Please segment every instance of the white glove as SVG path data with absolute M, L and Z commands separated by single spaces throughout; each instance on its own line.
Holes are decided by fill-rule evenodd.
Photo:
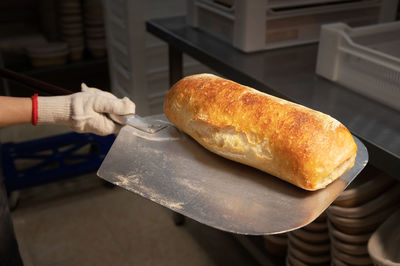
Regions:
M 81 84 L 82 92 L 75 93 L 67 96 L 38 97 L 38 124 L 56 124 L 67 125 L 77 132 L 84 133 L 94 133 L 98 135 L 106 135 L 119 132 L 121 126 L 117 124 L 107 116 L 107 114 L 126 115 L 135 113 L 135 104 L 126 97 L 119 99 L 111 93 L 94 88 L 89 88 L 83 83 Z

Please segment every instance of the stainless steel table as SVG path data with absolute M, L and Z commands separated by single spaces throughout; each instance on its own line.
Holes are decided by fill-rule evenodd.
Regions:
M 362 140 L 369 150 L 370 163 L 381 170 L 395 177 L 400 179 L 400 112 L 385 106 L 373 100 L 369 99 L 316 75 L 315 70 L 317 51 L 317 44 L 299 46 L 246 54 L 211 36 L 186 24 L 184 17 L 167 18 L 151 20 L 146 23 L 147 31 L 168 43 L 169 49 L 170 83 L 174 83 L 182 77 L 182 53 L 187 54 L 224 76 L 235 81 L 276 96 L 287 99 L 331 115 L 348 127 L 351 132 Z

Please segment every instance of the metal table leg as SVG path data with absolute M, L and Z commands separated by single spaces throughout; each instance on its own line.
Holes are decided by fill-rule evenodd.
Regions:
M 172 86 L 179 80 L 183 77 L 183 58 L 182 51 L 177 48 L 177 47 L 170 45 L 168 46 L 169 50 L 169 82 L 170 86 Z M 185 217 L 181 214 L 174 212 L 173 213 L 173 219 L 174 223 L 178 226 L 183 225 L 185 221 Z
M 170 86 L 174 85 L 175 83 L 183 77 L 183 66 L 182 51 L 177 48 L 177 47 L 170 45 L 168 46 L 169 50 L 169 80 Z
M 173 221 L 176 226 L 180 226 L 184 224 L 185 222 L 185 216 L 179 213 L 175 212 L 172 213 L 173 219 Z

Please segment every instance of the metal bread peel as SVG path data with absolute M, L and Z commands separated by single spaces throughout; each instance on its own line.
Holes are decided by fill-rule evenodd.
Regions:
M 368 162 L 368 154 L 366 148 L 358 139 L 354 138 L 358 147 L 355 165 L 337 180 L 325 188 L 314 192 L 306 191 L 261 171 L 223 158 L 205 149 L 187 135 L 182 133 L 171 125 L 153 133 L 148 133 L 131 126 L 124 126 L 121 130 L 97 173 L 102 178 L 112 183 L 142 196 L 175 211 L 200 222 L 222 230 L 240 234 L 255 235 L 275 234 L 290 231 L 306 225 L 318 217 L 360 172 Z M 166 118 L 162 115 L 143 118 L 148 123 L 168 123 Z
M 145 118 L 138 116 L 140 115 L 134 114 L 121 116 L 113 114 L 108 114 L 108 115 L 111 119 L 119 124 L 124 125 L 129 125 L 137 129 L 150 134 L 153 134 L 159 131 L 168 126 L 168 123 L 161 121 L 157 120 L 153 120 L 149 121 Z

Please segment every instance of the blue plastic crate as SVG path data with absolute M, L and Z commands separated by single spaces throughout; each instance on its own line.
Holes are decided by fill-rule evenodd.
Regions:
M 80 134 L 75 132 L 19 143 L 6 143 L 1 145 L 1 159 L 4 182 L 8 192 L 59 180 L 97 171 L 115 139 L 115 135 L 103 136 L 99 136 L 92 134 Z M 28 160 L 30 165 L 19 170 L 18 160 Z M 85 153 L 79 152 L 82 148 L 89 149 Z

